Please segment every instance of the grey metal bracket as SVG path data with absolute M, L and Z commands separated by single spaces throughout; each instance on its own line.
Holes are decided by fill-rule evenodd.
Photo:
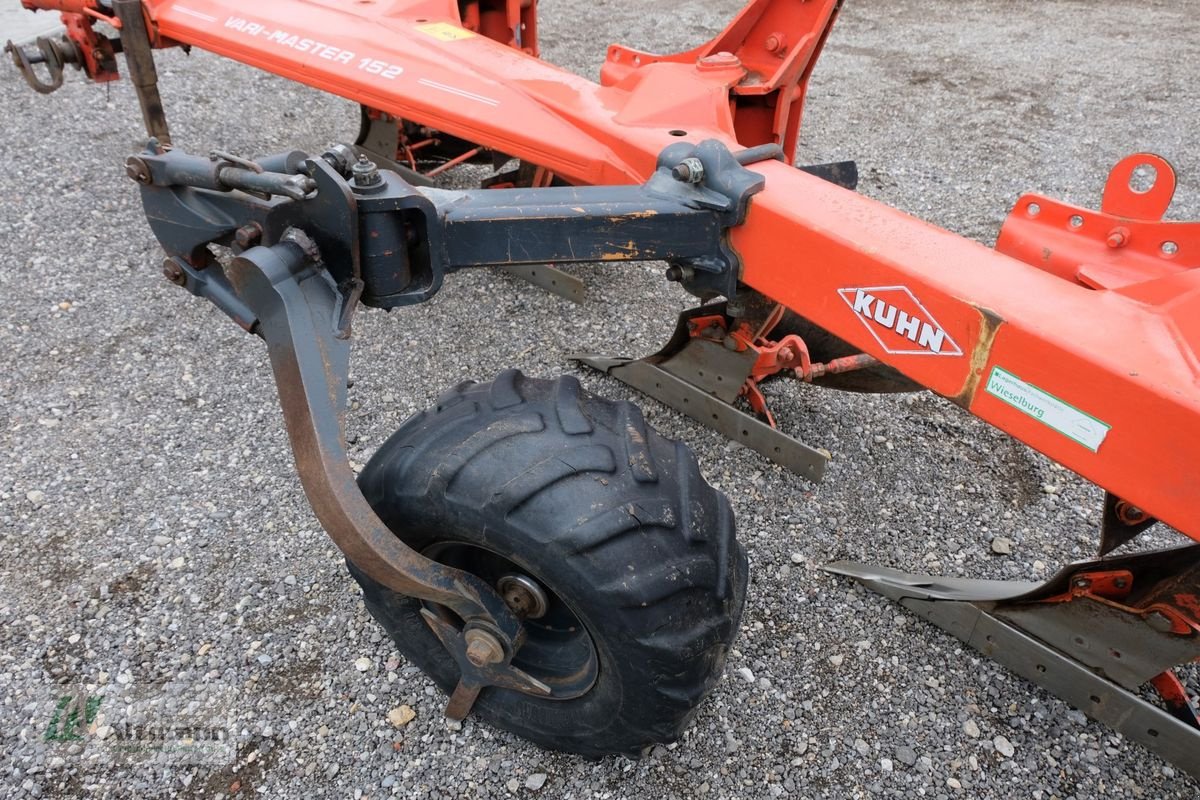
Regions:
M 395 118 L 381 119 L 369 119 L 364 108 L 362 127 L 354 149 L 356 154 L 364 154 L 383 168 L 394 171 L 414 186 L 435 186 L 433 180 L 395 160 L 396 143 L 400 134 L 400 124 Z M 500 266 L 502 271 L 576 304 L 584 302 L 586 293 L 586 285 L 583 280 L 549 264 L 533 265 L 520 265 Z
M 559 297 L 578 304 L 583 303 L 586 298 L 586 283 L 579 278 L 549 264 L 538 265 L 512 265 L 501 267 L 502 270 Z
M 757 419 L 714 395 L 646 360 L 578 354 L 571 358 L 610 375 L 667 405 L 725 436 L 750 448 L 813 482 L 820 482 L 830 455 L 826 450 L 813 448 Z M 739 382 L 733 385 L 735 394 Z
M 1069 602 L 1043 602 L 1070 586 L 1082 570 L 1130 569 L 1134 576 L 1147 575 L 1151 596 L 1159 586 L 1188 580 L 1200 558 L 1200 544 L 1172 549 L 1070 565 L 1044 584 L 960 579 L 918 575 L 851 562 L 838 562 L 824 566 L 825 571 L 854 578 L 869 588 L 897 602 L 1054 695 L 1200 779 L 1200 730 L 1137 695 L 1137 686 L 1171 666 L 1200 658 L 1200 634 L 1180 635 L 1156 625 L 1153 616 L 1142 617 L 1118 612 L 1114 606 L 1090 599 L 1076 599 Z

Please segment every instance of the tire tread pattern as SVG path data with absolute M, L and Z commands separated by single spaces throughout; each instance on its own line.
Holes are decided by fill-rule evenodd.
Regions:
M 545 382 L 508 369 L 489 384 L 461 383 L 441 396 L 435 409 L 412 417 L 380 448 L 360 476 L 360 485 L 379 515 L 399 535 L 420 548 L 418 530 L 464 524 L 457 537 L 486 535 L 488 547 L 511 547 L 513 560 L 531 562 L 530 573 L 544 581 L 579 613 L 601 652 L 601 675 L 591 693 L 571 700 L 543 700 L 501 690 L 485 690 L 475 708 L 486 720 L 547 747 L 594 756 L 638 753 L 645 747 L 677 738 L 719 676 L 743 608 L 747 566 L 744 552 L 736 540 L 729 501 L 704 481 L 691 450 L 654 432 L 634 403 L 607 401 L 584 392 L 573 376 Z M 419 603 L 374 584 L 351 564 L 369 607 L 405 653 L 447 690 L 456 679 L 448 656 L 419 620 Z M 596 708 L 604 697 L 611 707 Z

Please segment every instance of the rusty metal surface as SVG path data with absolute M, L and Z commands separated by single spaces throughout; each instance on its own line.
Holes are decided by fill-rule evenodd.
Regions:
M 157 85 L 158 78 L 141 0 L 113 0 L 112 7 L 121 24 L 120 34 L 127 72 L 136 90 L 147 135 L 165 145 L 171 145 L 171 138 L 161 98 Z

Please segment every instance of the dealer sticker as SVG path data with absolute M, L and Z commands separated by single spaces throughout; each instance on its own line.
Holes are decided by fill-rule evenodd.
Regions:
M 998 366 L 994 366 L 985 387 L 987 392 L 1022 412 L 1095 452 L 1099 449 L 1109 431 L 1111 426 L 1084 412 Z
M 472 38 L 477 34 L 458 26 L 443 22 L 433 22 L 415 26 L 417 30 L 441 41 L 454 41 Z

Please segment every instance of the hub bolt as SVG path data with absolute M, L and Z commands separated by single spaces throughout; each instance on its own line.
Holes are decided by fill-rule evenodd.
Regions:
M 497 588 L 505 602 L 512 611 L 523 619 L 536 619 L 541 617 L 548 611 L 548 601 L 545 593 L 537 582 L 524 575 L 515 574 L 502 577 L 497 583 Z
M 467 644 L 466 655 L 469 662 L 478 668 L 504 661 L 504 650 L 498 639 L 492 634 L 483 629 L 473 628 L 465 631 L 464 638 Z

